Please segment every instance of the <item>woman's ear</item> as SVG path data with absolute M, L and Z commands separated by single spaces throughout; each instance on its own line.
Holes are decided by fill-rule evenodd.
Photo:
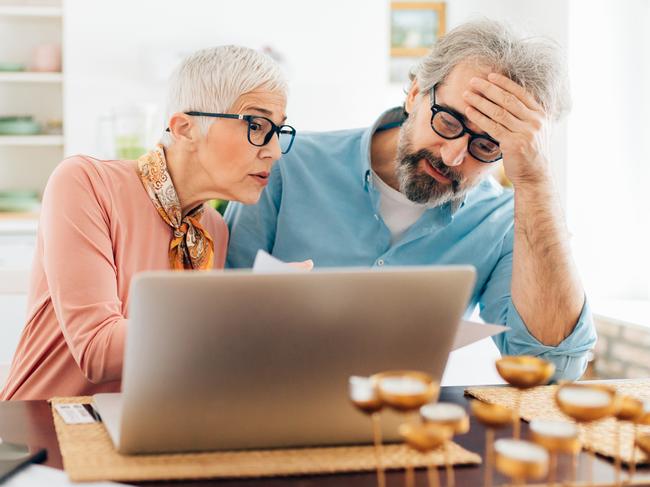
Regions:
M 412 113 L 416 98 L 419 93 L 419 89 L 417 79 L 414 79 L 412 82 L 405 101 L 404 106 L 405 111 L 409 114 Z
M 191 117 L 181 112 L 177 112 L 172 115 L 169 121 L 169 130 L 175 142 L 182 142 L 189 149 L 195 146 L 197 133 L 195 124 Z

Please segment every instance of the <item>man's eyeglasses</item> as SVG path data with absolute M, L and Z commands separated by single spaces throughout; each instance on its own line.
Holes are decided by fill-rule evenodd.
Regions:
M 446 108 L 435 103 L 435 92 L 436 84 L 430 90 L 432 116 L 431 117 L 431 128 L 440 136 L 446 139 L 456 139 L 461 137 L 466 133 L 470 135 L 468 146 L 468 152 L 475 158 L 481 162 L 486 163 L 496 162 L 502 158 L 502 154 L 498 142 L 487 135 L 481 134 L 476 134 L 467 128 L 457 114 Z
M 259 147 L 267 145 L 271 140 L 274 134 L 277 134 L 280 144 L 282 154 L 287 154 L 291 148 L 297 131 L 291 125 L 282 125 L 278 126 L 271 120 L 262 116 L 235 114 L 212 113 L 206 112 L 190 111 L 185 113 L 186 115 L 245 120 L 248 124 L 248 140 L 250 144 Z

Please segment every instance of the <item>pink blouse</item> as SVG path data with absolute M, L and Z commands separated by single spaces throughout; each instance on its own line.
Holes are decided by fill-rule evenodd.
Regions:
M 0 399 L 46 399 L 56 396 L 73 396 L 120 391 L 125 337 L 128 324 L 129 286 L 135 274 L 142 271 L 169 269 L 168 253 L 172 230 L 157 213 L 138 176 L 134 161 L 100 161 L 84 156 L 76 156 L 64 160 L 51 175 L 43 196 L 43 204 L 28 297 L 28 317 Z M 213 238 L 215 247 L 214 268 L 223 269 L 228 239 L 228 230 L 221 216 L 213 208 L 207 208 L 200 221 Z

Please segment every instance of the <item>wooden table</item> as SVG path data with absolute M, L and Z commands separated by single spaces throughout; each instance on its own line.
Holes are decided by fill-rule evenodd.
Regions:
M 12 401 L 0 403 L 0 437 L 7 441 L 45 447 L 49 453 L 45 465 L 61 469 L 62 461 L 53 425 L 50 407 L 45 401 Z M 374 473 L 297 477 L 291 478 L 236 480 L 216 480 L 185 482 L 151 482 L 140 485 L 179 487 L 192 485 L 247 486 L 277 486 L 286 485 L 304 487 L 376 486 L 376 479 Z M 457 437 L 456 441 L 469 450 L 480 453 L 483 457 L 485 429 L 472 418 L 470 433 Z M 483 466 L 456 468 L 456 485 L 460 487 L 469 486 L 481 486 L 483 482 Z M 613 482 L 614 472 L 612 463 L 598 457 L 594 463 L 593 479 L 599 483 Z M 442 387 L 440 401 L 454 402 L 468 408 L 469 404 L 462 387 Z M 400 486 L 404 485 L 402 472 L 389 472 L 387 476 L 387 486 Z M 584 480 L 588 478 L 587 471 L 588 462 L 585 454 L 581 454 L 579 466 L 579 479 Z M 570 468 L 569 462 L 560 462 L 559 479 L 568 479 Z M 645 468 L 638 471 L 637 479 L 647 481 L 646 485 L 650 485 L 650 468 Z M 424 472 L 418 472 L 417 485 L 427 485 Z M 495 475 L 494 486 L 506 483 L 506 479 Z M 528 431 L 527 424 L 522 424 L 522 437 L 526 439 Z M 441 482 L 445 485 L 444 471 L 441 469 Z M 508 432 L 501 435 L 496 436 L 508 436 Z

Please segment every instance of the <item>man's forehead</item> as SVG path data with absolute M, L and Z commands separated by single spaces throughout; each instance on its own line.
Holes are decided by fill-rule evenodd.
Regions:
M 477 77 L 487 79 L 488 74 L 494 70 L 487 66 L 473 62 L 464 62 L 455 66 L 447 76 L 444 82 L 438 84 L 441 87 L 446 86 L 455 90 L 460 90 L 461 93 L 469 88 L 470 79 Z

